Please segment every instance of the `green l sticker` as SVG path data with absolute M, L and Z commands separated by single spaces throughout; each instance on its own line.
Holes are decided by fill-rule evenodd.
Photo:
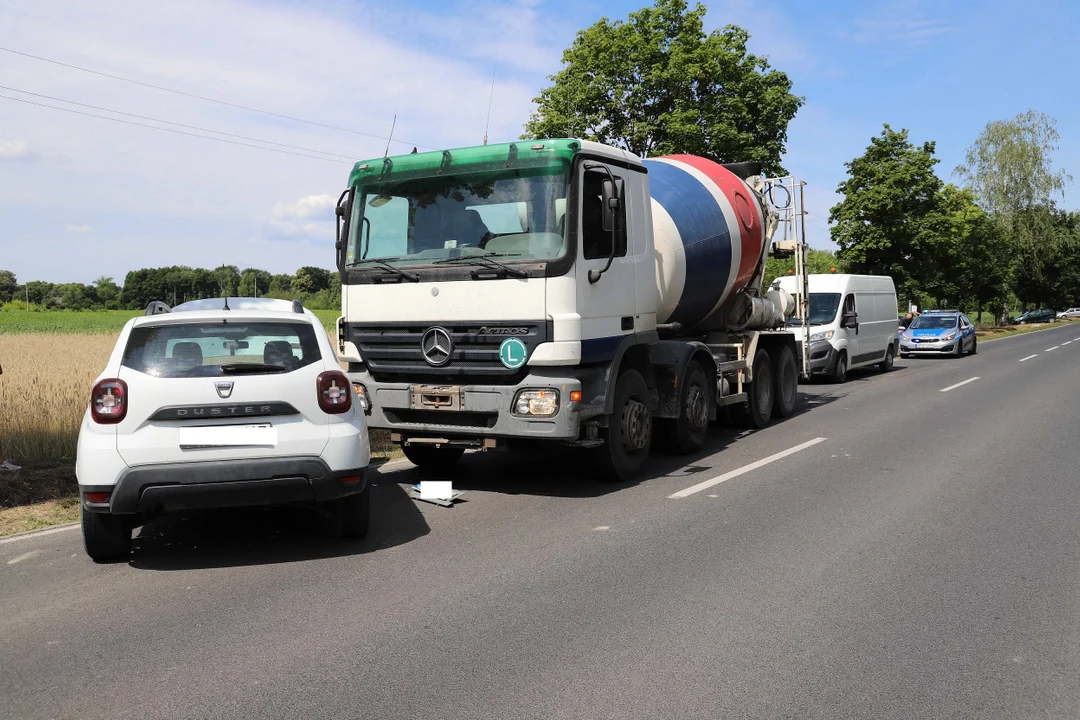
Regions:
M 504 340 L 500 346 L 499 353 L 500 361 L 509 369 L 517 369 L 521 367 L 526 363 L 528 351 L 526 346 L 521 340 L 512 337 Z

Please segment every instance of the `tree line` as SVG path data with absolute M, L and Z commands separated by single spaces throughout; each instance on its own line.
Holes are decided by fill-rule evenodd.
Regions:
M 1080 305 L 1080 213 L 1060 209 L 1054 200 L 1072 178 L 1052 164 L 1058 140 L 1054 119 L 1030 110 L 1009 120 L 989 122 L 965 154 L 965 161 L 952 172 L 958 183 L 946 183 L 936 174 L 935 142 L 912 143 L 907 130 L 893 130 L 887 123 L 862 155 L 845 164 L 849 175 L 837 188 L 843 199 L 830 210 L 831 235 L 838 248 L 837 261 L 848 272 L 892 276 L 903 299 L 925 307 L 954 307 L 970 313 L 988 312 L 1004 320 L 1012 308 L 1049 307 L 1056 309 Z
M 266 297 L 302 301 L 306 307 L 314 309 L 340 309 L 340 285 L 337 272 L 311 266 L 300 267 L 295 274 L 275 274 L 255 268 L 240 269 L 230 264 L 212 270 L 182 266 L 140 269 L 128 272 L 121 287 L 112 278 L 103 276 L 89 284 L 34 281 L 19 285 L 15 273 L 0 269 L 0 308 L 11 309 L 55 309 L 71 310 L 144 309 L 151 301 L 160 300 L 172 306 L 191 300 L 223 296 Z

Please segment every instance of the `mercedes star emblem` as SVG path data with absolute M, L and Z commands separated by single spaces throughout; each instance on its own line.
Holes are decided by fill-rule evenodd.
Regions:
M 428 329 L 423 335 L 421 341 L 421 348 L 422 354 L 427 363 L 435 367 L 445 366 L 451 359 L 453 350 L 453 341 L 451 335 L 446 329 L 439 327 L 434 327 Z

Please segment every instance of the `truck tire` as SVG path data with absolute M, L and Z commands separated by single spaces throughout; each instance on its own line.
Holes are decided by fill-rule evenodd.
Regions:
M 798 396 L 798 368 L 792 349 L 785 345 L 781 350 L 777 363 L 774 381 L 774 398 L 772 412 L 772 418 L 786 418 L 791 416 L 794 412 Z
M 456 464 L 464 452 L 464 448 L 452 446 L 437 447 L 433 445 L 407 445 L 403 444 L 402 449 L 404 454 L 409 461 L 422 470 L 431 470 L 449 468 Z
M 762 429 L 768 426 L 772 415 L 774 390 L 773 369 L 771 359 L 766 350 L 758 349 L 752 367 L 754 381 L 750 383 L 747 389 L 748 400 L 746 404 L 742 405 L 739 414 L 739 424 L 744 427 L 752 429 Z
M 360 493 L 329 501 L 324 508 L 327 534 L 338 539 L 362 539 L 367 536 L 370 523 L 370 506 L 371 488 L 370 484 Z
M 636 477 L 648 459 L 652 437 L 652 415 L 648 405 L 650 397 L 648 387 L 640 373 L 632 369 L 624 372 L 618 379 L 615 387 L 613 412 L 609 419 L 609 426 L 602 432 L 605 442 L 599 449 L 602 476 L 612 481 L 627 481 Z
M 679 418 L 657 420 L 657 429 L 665 448 L 673 454 L 684 455 L 696 452 L 704 446 L 709 427 L 709 391 L 715 393 L 715 381 L 710 387 L 705 370 L 699 362 L 691 361 L 687 366 L 679 391 Z
M 85 552 L 94 561 L 100 563 L 124 560 L 130 555 L 131 525 L 127 517 L 102 513 L 90 512 L 81 507 L 81 521 Z

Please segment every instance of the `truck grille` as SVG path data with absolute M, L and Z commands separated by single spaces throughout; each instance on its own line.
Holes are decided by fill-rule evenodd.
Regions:
M 348 336 L 360 352 L 361 358 L 374 378 L 382 382 L 437 382 L 456 381 L 487 382 L 495 384 L 513 384 L 527 374 L 527 365 L 517 369 L 505 368 L 499 357 L 500 346 L 509 337 L 515 337 L 524 343 L 530 356 L 537 346 L 551 337 L 551 329 L 547 322 L 532 321 L 511 323 L 474 322 L 447 324 L 419 323 L 354 323 L 349 325 Z M 452 342 L 451 358 L 440 366 L 434 366 L 425 359 L 422 349 L 423 336 L 432 328 L 440 328 L 446 331 Z

